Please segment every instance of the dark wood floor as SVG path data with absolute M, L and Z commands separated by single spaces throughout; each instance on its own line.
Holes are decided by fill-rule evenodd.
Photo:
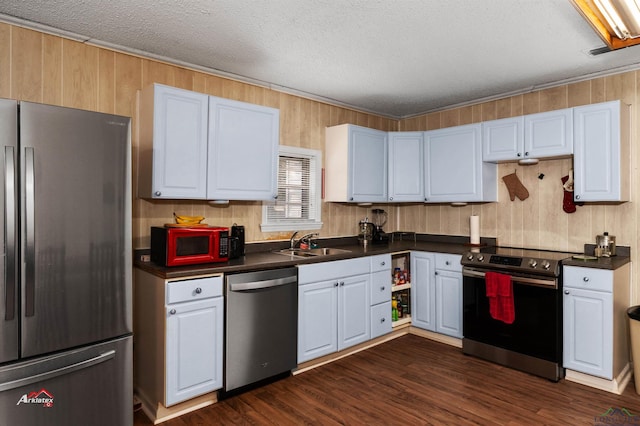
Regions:
M 250 424 L 255 425 L 463 425 L 575 425 L 622 424 L 624 419 L 611 414 L 601 417 L 610 408 L 627 410 L 634 415 L 640 415 L 640 395 L 636 395 L 633 382 L 628 385 L 624 394 L 620 396 L 563 380 L 556 383 L 462 354 L 460 349 L 412 335 L 407 335 L 329 364 L 232 397 L 216 404 L 165 422 L 164 426 Z M 141 412 L 135 414 L 135 426 L 152 424 Z M 630 423 L 640 425 L 639 417 Z

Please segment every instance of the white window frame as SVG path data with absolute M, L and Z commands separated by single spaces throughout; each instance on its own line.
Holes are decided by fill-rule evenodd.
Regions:
M 278 202 L 272 201 L 263 202 L 261 232 L 312 230 L 320 230 L 322 226 L 321 215 L 322 201 L 321 196 L 322 184 L 321 180 L 322 166 L 322 152 L 318 150 L 280 145 L 279 149 L 279 157 L 282 156 L 302 158 L 307 158 L 315 162 L 315 173 L 310 176 L 310 182 L 309 187 L 310 193 L 309 202 L 315 204 L 314 217 L 303 220 L 288 219 L 281 222 L 270 222 L 268 218 L 268 207 Z

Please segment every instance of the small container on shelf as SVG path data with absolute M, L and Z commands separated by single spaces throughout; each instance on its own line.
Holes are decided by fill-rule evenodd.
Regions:
M 400 268 L 399 267 L 395 267 L 397 268 L 394 268 L 393 279 L 393 285 L 399 285 Z

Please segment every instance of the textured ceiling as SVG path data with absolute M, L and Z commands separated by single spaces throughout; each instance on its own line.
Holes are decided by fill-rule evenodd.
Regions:
M 37 23 L 83 36 L 90 41 L 234 75 L 269 86 L 393 117 L 405 117 L 471 101 L 524 91 L 613 70 L 633 69 L 640 61 L 640 46 L 595 56 L 589 54 L 590 50 L 604 45 L 568 0 L 164 0 L 5 0 L 0 3 L 0 19 L 23 24 Z

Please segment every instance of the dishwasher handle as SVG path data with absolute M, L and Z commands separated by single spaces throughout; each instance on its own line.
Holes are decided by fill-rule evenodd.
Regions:
M 282 278 L 240 283 L 235 283 L 229 284 L 229 291 L 236 292 L 248 291 L 257 290 L 281 286 L 297 282 L 297 276 L 291 276 Z

